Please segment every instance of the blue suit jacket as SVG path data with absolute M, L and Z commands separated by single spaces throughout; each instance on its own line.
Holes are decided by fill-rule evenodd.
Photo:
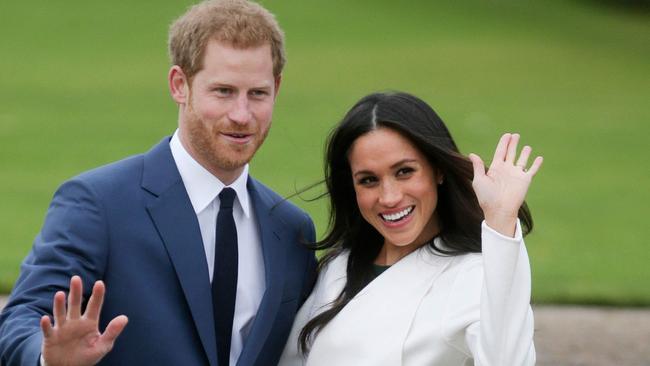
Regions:
M 54 195 L 43 227 L 22 267 L 8 304 L 0 317 L 0 360 L 2 365 L 37 365 L 42 341 L 39 320 L 42 315 L 51 314 L 53 294 L 59 290 L 68 291 L 70 276 L 79 274 L 84 282 L 84 298 L 88 299 L 94 280 L 105 280 L 107 291 L 100 319 L 100 331 L 116 316 L 125 313 L 129 318 L 129 323 L 111 351 L 99 364 L 108 365 L 217 365 L 216 346 L 208 270 L 198 222 L 170 151 L 168 138 L 164 140 L 150 151 L 85 173 L 64 183 Z M 248 187 L 259 226 L 265 267 L 266 291 L 237 365 L 276 365 L 290 330 L 295 313 L 310 291 L 314 280 L 315 258 L 302 242 L 314 240 L 313 223 L 305 213 L 249 176 Z

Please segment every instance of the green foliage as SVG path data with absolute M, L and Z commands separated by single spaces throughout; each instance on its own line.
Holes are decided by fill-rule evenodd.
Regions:
M 527 240 L 533 268 L 534 302 L 650 304 L 650 275 L 649 226 L 643 222 L 650 199 L 650 170 L 646 161 L 650 114 L 650 24 L 647 13 L 621 12 L 585 2 L 455 1 L 282 1 L 264 1 L 277 16 L 287 33 L 288 63 L 275 113 L 273 131 L 251 165 L 253 174 L 286 196 L 321 178 L 323 144 L 328 132 L 356 100 L 370 91 L 392 89 L 410 91 L 430 102 L 448 124 L 464 153 L 476 152 L 488 160 L 501 132 L 521 131 L 524 141 L 545 157 L 545 163 L 532 188 L 528 200 L 536 221 L 536 230 Z M 166 26 L 189 4 L 169 1 L 107 2 L 71 0 L 63 3 L 41 0 L 26 3 L 5 1 L 0 4 L 0 192 L 0 231 L 4 233 L 0 246 L 0 291 L 9 291 L 42 221 L 51 195 L 63 180 L 89 168 L 144 151 L 176 127 L 176 109 L 167 92 Z M 321 235 L 327 226 L 327 202 L 294 200 L 313 214 Z M 322 191 L 316 188 L 302 196 L 314 197 Z

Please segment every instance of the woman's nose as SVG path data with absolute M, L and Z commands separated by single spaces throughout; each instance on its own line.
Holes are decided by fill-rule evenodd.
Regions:
M 387 181 L 382 183 L 380 189 L 379 203 L 387 207 L 393 207 L 399 204 L 402 198 L 402 193 L 399 185 L 394 182 Z

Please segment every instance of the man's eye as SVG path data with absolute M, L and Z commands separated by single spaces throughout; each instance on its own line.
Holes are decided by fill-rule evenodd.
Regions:
M 232 94 L 233 93 L 232 89 L 223 87 L 218 87 L 220 88 L 215 88 L 213 89 L 215 93 L 216 93 L 223 96 L 228 96 Z
M 253 90 L 250 92 L 252 96 L 257 97 L 263 97 L 269 94 L 267 93 L 269 92 L 262 90 Z

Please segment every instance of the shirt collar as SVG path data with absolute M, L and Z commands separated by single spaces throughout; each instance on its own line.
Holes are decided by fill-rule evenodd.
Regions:
M 170 142 L 170 147 L 173 157 L 182 179 L 195 212 L 197 214 L 204 210 L 215 199 L 225 186 L 221 181 L 196 161 L 187 151 L 182 144 L 178 135 L 178 130 L 176 130 Z M 247 183 L 249 166 L 246 164 L 241 174 L 229 187 L 234 189 L 244 215 L 248 218 L 250 217 L 250 205 L 249 194 L 247 188 Z

